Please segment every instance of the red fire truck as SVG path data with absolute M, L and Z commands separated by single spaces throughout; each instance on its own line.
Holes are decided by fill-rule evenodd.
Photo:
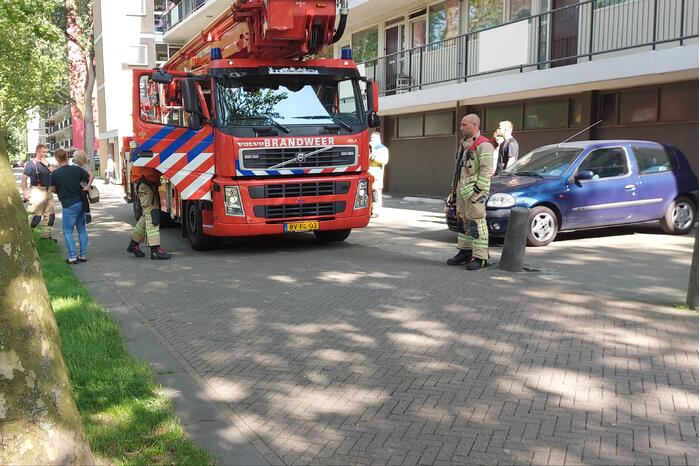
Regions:
M 347 15 L 347 0 L 313 0 L 235 0 L 229 8 L 186 45 L 159 70 L 135 70 L 133 80 L 133 137 L 124 139 L 124 185 L 127 201 L 135 203 L 135 212 L 139 210 L 137 195 L 133 196 L 133 186 L 141 177 L 159 185 L 161 217 L 179 224 L 195 250 L 209 248 L 218 238 L 312 231 L 320 241 L 343 241 L 353 228 L 363 228 L 369 223 L 372 179 L 368 172 L 368 129 L 379 125 L 377 84 L 363 78 L 349 55 L 336 60 L 311 58 L 342 35 Z M 337 12 L 341 16 L 335 28 Z

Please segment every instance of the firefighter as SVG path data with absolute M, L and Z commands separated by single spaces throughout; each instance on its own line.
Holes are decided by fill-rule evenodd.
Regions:
M 458 233 L 458 254 L 446 261 L 450 265 L 459 265 L 466 264 L 467 270 L 476 270 L 488 267 L 488 230 L 486 220 L 486 203 L 488 196 L 493 168 L 492 169 L 493 146 L 489 140 L 480 133 L 480 118 L 474 114 L 468 114 L 461 120 L 460 131 L 464 137 L 460 143 L 457 162 L 461 167 L 456 192 L 452 193 L 456 200 L 457 214 L 462 220 L 465 233 Z
M 139 245 L 142 242 L 151 248 L 150 257 L 153 260 L 168 260 L 172 256 L 160 247 L 160 236 L 159 232 L 160 216 L 160 211 L 157 192 L 157 187 L 152 184 L 142 176 L 136 183 L 135 188 L 141 208 L 141 214 L 133 230 L 127 252 L 134 254 L 137 257 L 145 257 L 145 253 L 141 249 Z
M 53 195 L 48 189 L 51 169 L 47 159 L 48 147 L 40 143 L 36 148 L 35 153 L 35 157 L 25 166 L 21 181 L 21 185 L 23 193 L 23 201 L 28 202 L 27 209 L 32 230 L 41 223 L 40 239 L 56 241 L 52 236 L 52 227 L 55 221 L 54 202 Z M 27 187 L 27 179 L 30 183 L 30 188 Z

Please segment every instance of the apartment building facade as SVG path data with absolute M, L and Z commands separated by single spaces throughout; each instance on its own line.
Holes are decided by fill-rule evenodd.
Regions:
M 444 196 L 451 179 L 459 118 L 471 112 L 481 115 L 483 133 L 491 137 L 500 120 L 512 120 L 522 153 L 546 144 L 557 143 L 582 130 L 577 139 L 648 139 L 677 146 L 687 154 L 697 173 L 698 163 L 698 0 L 456 0 L 424 1 L 401 0 L 350 0 L 349 24 L 343 37 L 331 53 L 339 57 L 341 48 L 350 48 L 367 75 L 379 82 L 383 138 L 393 157 L 387 169 L 386 191 L 417 195 Z
M 100 164 L 104 167 L 109 154 L 113 155 L 116 164 L 120 163 L 118 155 L 121 150 L 122 138 L 132 135 L 132 70 L 136 68 L 153 68 L 162 64 L 179 49 L 179 45 L 166 42 L 163 38 L 165 15 L 170 2 L 163 0 L 124 0 L 117 2 L 106 0 L 95 0 L 94 5 L 97 104 L 100 117 L 99 121 L 98 136 L 100 143 Z M 119 175 L 121 167 L 117 166 Z
M 349 48 L 366 76 L 375 79 L 380 85 L 381 133 L 393 156 L 386 173 L 386 191 L 414 195 L 444 196 L 452 175 L 459 119 L 470 111 L 481 115 L 483 132 L 491 137 L 500 120 L 512 120 L 522 153 L 543 145 L 559 142 L 581 131 L 577 139 L 649 139 L 677 146 L 687 154 L 696 172 L 698 167 L 698 0 L 351 0 L 347 29 L 340 41 L 321 55 L 339 57 L 343 48 Z M 164 40 L 184 44 L 230 5 L 232 0 L 181 0 L 169 2 L 162 24 Z

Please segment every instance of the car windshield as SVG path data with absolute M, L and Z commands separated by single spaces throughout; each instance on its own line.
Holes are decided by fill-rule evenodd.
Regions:
M 220 127 L 269 126 L 289 133 L 288 126 L 299 125 L 333 125 L 347 132 L 361 130 L 355 127 L 364 124 L 364 110 L 362 106 L 360 89 L 357 78 L 328 75 L 296 75 L 292 74 L 258 75 L 239 74 L 234 76 L 216 77 L 217 122 Z
M 508 175 L 525 176 L 556 177 L 561 176 L 583 150 L 582 148 L 562 147 L 549 147 L 534 150 L 517 160 L 517 162 L 503 172 Z

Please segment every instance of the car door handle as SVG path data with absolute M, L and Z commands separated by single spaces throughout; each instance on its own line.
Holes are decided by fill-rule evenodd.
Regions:
M 637 187 L 633 184 L 629 184 L 624 187 L 626 191 L 627 190 L 635 190 L 636 188 Z

